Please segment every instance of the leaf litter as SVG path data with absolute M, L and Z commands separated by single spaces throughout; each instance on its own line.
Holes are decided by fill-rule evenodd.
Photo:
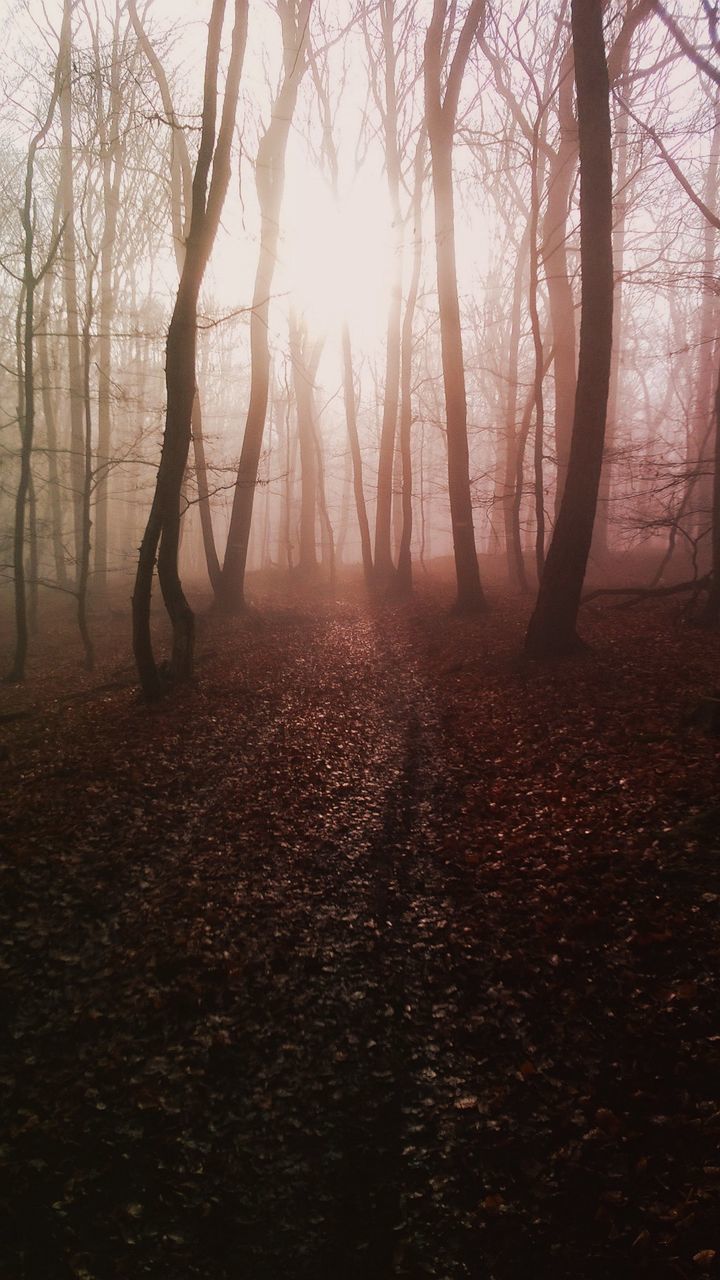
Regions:
M 204 625 L 198 683 L 149 711 L 108 665 L 106 688 L 74 698 L 50 675 L 12 696 L 2 726 L 7 781 L 0 803 L 8 850 L 0 888 L 5 1045 L 1 1070 L 5 1118 L 0 1275 L 20 1277 L 299 1277 L 654 1277 L 713 1274 L 720 1254 L 720 1087 L 718 743 L 684 722 L 688 704 L 717 683 L 716 639 L 680 626 L 666 606 L 629 615 L 598 609 L 587 620 L 593 651 L 571 662 L 543 667 L 518 661 L 524 612 L 502 598 L 480 623 L 446 617 L 443 594 L 424 593 L 406 607 L 370 606 L 355 598 L 287 611 L 270 604 L 260 628 L 217 619 Z

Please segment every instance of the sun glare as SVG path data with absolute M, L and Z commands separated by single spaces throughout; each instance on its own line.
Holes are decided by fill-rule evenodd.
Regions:
M 363 346 L 371 344 L 383 329 L 387 306 L 393 247 L 385 193 L 381 183 L 358 178 L 347 197 L 337 202 L 319 175 L 308 173 L 303 179 L 298 200 L 287 200 L 288 215 L 282 254 L 290 295 L 295 305 L 304 312 L 312 328 L 321 333 L 330 330 L 347 321 L 356 343 Z

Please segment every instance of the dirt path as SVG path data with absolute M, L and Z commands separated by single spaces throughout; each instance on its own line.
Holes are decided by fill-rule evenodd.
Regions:
M 209 662 L 199 693 L 150 715 L 109 701 L 110 739 L 88 737 L 102 728 L 102 708 L 82 709 L 51 746 L 31 742 L 15 762 L 20 799 L 6 814 L 15 851 L 4 877 L 5 968 L 17 1001 L 6 1013 L 12 1042 L 3 1084 L 11 1103 L 5 1278 L 108 1277 L 381 1280 L 386 1277 L 632 1276 L 650 1255 L 652 1276 L 676 1274 L 701 1247 L 712 1248 L 697 1210 L 679 1246 L 661 1220 L 712 1156 L 718 1130 L 709 1123 L 713 1006 L 686 1008 L 679 1030 L 666 991 L 677 973 L 689 983 L 687 938 L 665 972 L 652 954 L 633 967 L 612 956 L 631 894 L 674 897 L 677 890 L 650 867 L 608 899 L 608 920 L 590 923 L 597 879 L 547 906 L 522 902 L 548 874 L 530 867 L 499 882 L 464 856 L 482 837 L 482 812 L 509 828 L 511 811 L 492 812 L 493 777 L 476 742 L 464 748 L 408 615 L 344 605 L 320 618 L 289 617 L 235 647 L 224 638 L 220 667 Z M 677 1044 L 683 1074 L 643 1057 L 643 1044 L 660 1053 Z M 682 1047 L 703 1036 L 710 1054 L 692 1063 Z M 686 1176 L 667 1147 L 665 1124 L 689 1169 Z

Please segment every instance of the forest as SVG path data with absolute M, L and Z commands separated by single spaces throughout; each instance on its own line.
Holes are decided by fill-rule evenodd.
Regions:
M 0 13 L 0 617 L 0 1009 L 0 1277 L 9 1280 L 390 1280 L 597 1280 L 720 1275 L 720 8 L 711 0 L 8 0 Z

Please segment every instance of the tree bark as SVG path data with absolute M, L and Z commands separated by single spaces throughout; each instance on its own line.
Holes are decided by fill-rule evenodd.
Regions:
M 353 488 L 360 535 L 363 570 L 366 586 L 371 587 L 373 580 L 373 567 L 371 538 L 364 491 L 362 454 L 360 447 L 357 423 L 357 411 L 353 372 L 352 351 L 349 327 L 345 321 L 342 328 L 343 385 L 347 431 L 352 460 Z
M 144 696 L 157 699 L 165 685 L 154 659 L 150 630 L 150 607 L 154 561 L 158 554 L 158 573 L 163 599 L 172 624 L 173 638 L 170 672 L 174 680 L 188 680 L 193 672 L 194 616 L 183 592 L 178 566 L 181 489 L 190 446 L 193 403 L 196 395 L 196 336 L 197 302 L 203 276 L 216 234 L 230 175 L 230 153 L 247 31 L 248 0 L 235 0 L 235 17 L 220 128 L 216 137 L 218 72 L 225 0 L 214 0 L 208 30 L 201 137 L 192 190 L 192 213 L 186 253 L 167 340 L 166 355 L 166 379 L 167 401 L 164 439 L 152 506 L 141 545 L 133 601 L 133 645 Z
M 58 59 L 51 98 L 43 124 L 30 140 L 26 163 L 23 204 L 20 213 L 23 236 L 23 279 L 18 304 L 16 333 L 18 352 L 18 422 L 20 433 L 20 472 L 15 503 L 13 545 L 14 592 L 16 639 L 13 663 L 6 681 L 14 683 L 24 680 L 27 659 L 29 632 L 25 564 L 25 528 L 28 497 L 34 502 L 32 490 L 32 458 L 35 422 L 34 333 L 34 305 L 37 286 L 55 258 L 62 226 L 53 241 L 43 267 L 37 274 L 33 262 L 35 234 L 34 199 L 34 179 L 36 152 L 45 139 L 52 122 L 60 94 L 63 73 L 61 54 Z M 37 581 L 37 553 L 34 549 L 32 578 Z
M 568 265 L 567 244 L 570 195 L 576 171 L 577 149 L 577 129 L 572 107 L 573 51 L 569 47 L 560 65 L 558 107 L 560 133 L 558 146 L 551 156 L 548 173 L 548 194 L 542 234 L 542 255 L 545 271 L 554 350 L 555 400 L 555 443 L 557 470 L 555 509 L 559 510 L 565 485 L 572 433 L 576 384 L 576 345 L 574 300 Z
M 294 1 L 280 8 L 283 28 L 284 68 L 282 85 L 273 105 L 271 121 L 259 144 L 255 173 L 261 220 L 261 238 L 250 325 L 251 361 L 251 389 L 217 603 L 227 612 L 241 612 L 245 606 L 244 588 L 253 506 L 267 412 L 270 366 L 268 331 L 271 293 L 278 248 L 286 150 L 299 88 L 306 66 L 304 49 L 312 0 Z
M 413 198 L 413 265 L 402 325 L 401 357 L 400 447 L 402 463 L 402 527 L 396 577 L 396 588 L 399 595 L 409 595 L 412 591 L 412 572 L 411 549 L 413 514 L 413 488 L 411 434 L 412 424 L 412 384 L 413 328 L 422 264 L 422 214 L 423 180 L 425 165 L 426 136 L 424 129 L 416 147 Z
M 473 40 L 485 9 L 484 0 L 473 0 L 462 29 L 448 75 L 444 97 L 441 88 L 441 69 L 443 34 L 447 5 L 446 0 L 434 0 L 433 12 L 425 43 L 425 86 L 426 120 L 432 160 L 432 182 L 434 199 L 437 279 L 447 431 L 448 483 L 457 587 L 456 610 L 465 613 L 483 612 L 486 606 L 480 579 L 475 543 L 469 473 L 466 393 L 456 267 L 452 159 L 453 139 L 461 79 Z
M 71 481 L 75 556 L 78 561 L 82 537 L 82 503 L 84 442 L 82 361 L 80 347 L 80 322 L 78 302 L 77 263 L 73 169 L 72 100 L 72 32 L 71 28 L 72 0 L 64 0 L 60 40 L 61 91 L 59 100 L 61 127 L 60 185 L 62 194 L 63 234 L 63 282 L 66 311 L 68 366 L 70 401 L 70 477 Z
M 386 337 L 384 397 L 378 464 L 374 557 L 373 566 L 375 585 L 382 589 L 390 585 L 395 571 L 391 547 L 393 479 L 399 400 L 401 352 L 402 264 L 402 222 L 400 208 L 400 191 L 401 171 L 398 132 L 398 115 L 396 73 L 396 52 L 394 42 L 394 0 L 382 0 L 380 5 L 385 61 L 385 96 L 383 114 L 386 173 L 394 235 L 394 249 Z
M 540 658 L 572 652 L 582 645 L 575 627 L 591 540 L 602 464 L 612 341 L 613 275 L 612 248 L 612 165 L 608 75 L 602 24 L 602 0 L 572 0 L 572 23 L 580 149 L 580 200 L 582 289 L 580 351 L 571 448 L 566 485 L 535 608 L 528 629 L 525 646 L 527 655 Z
M 708 596 L 701 618 L 702 624 L 709 627 L 717 627 L 720 623 L 720 370 L 716 385 L 714 408 L 714 465 L 712 487 L 711 561 L 711 578 Z

